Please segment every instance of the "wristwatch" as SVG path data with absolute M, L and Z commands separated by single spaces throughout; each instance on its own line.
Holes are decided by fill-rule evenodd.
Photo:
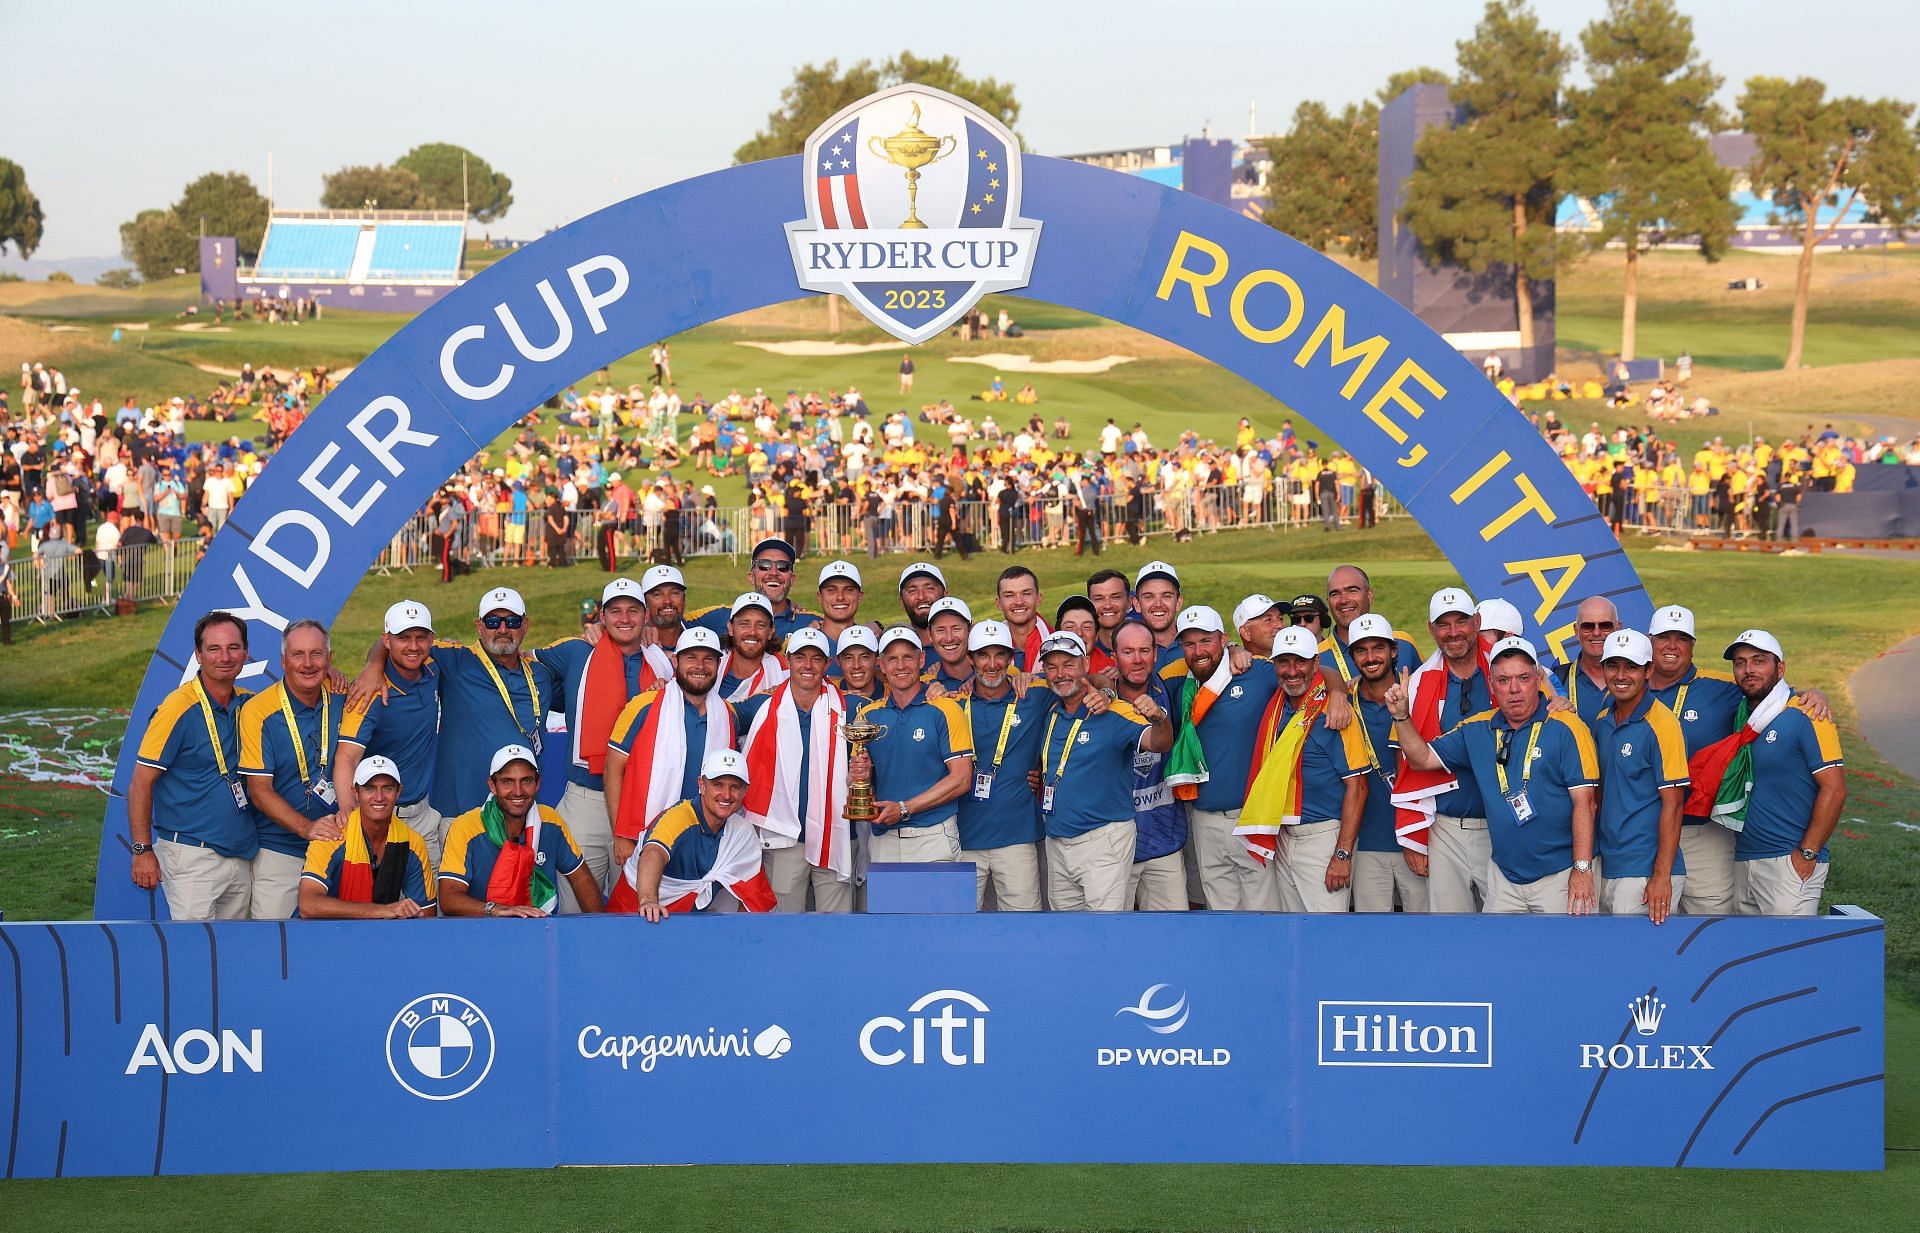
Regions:
M 485 902 L 483 911 L 485 916 L 491 917 L 496 914 L 496 903 L 490 900 Z
M 1817 849 L 1806 847 L 1799 847 L 1798 853 L 1802 859 L 1812 862 L 1817 861 L 1818 853 Z
M 898 802 L 900 813 L 900 824 L 904 825 L 911 816 L 912 812 L 905 800 Z
M 1590 859 L 1578 859 L 1573 862 L 1572 867 L 1573 871 L 1584 873 L 1591 873 L 1593 866 L 1593 861 Z
M 1348 850 L 1341 848 L 1336 848 L 1333 854 L 1334 859 L 1342 861 L 1350 861 L 1352 858 L 1352 853 Z
M 135 842 L 130 844 L 130 851 L 132 855 L 138 855 L 152 852 L 153 848 L 151 844 Z

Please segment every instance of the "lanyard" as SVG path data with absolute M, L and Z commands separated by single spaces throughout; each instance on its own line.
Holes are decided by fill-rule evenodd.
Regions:
M 1370 730 L 1366 724 L 1363 715 L 1355 715 L 1355 722 L 1359 724 L 1364 745 L 1371 768 L 1391 789 L 1393 785 L 1393 778 L 1385 769 L 1375 747 Z
M 1087 717 L 1084 715 L 1074 720 L 1068 732 L 1057 772 L 1053 773 L 1052 782 L 1056 787 L 1064 776 L 1070 754 L 1079 733 Z M 1042 751 L 1041 769 L 1044 778 L 1048 770 L 1047 764 L 1051 745 L 1051 738 L 1060 713 L 1057 709 L 1050 716 L 1045 742 Z
M 1337 635 L 1329 633 L 1329 640 L 1332 645 L 1334 659 L 1343 684 L 1347 686 L 1350 693 L 1353 682 L 1352 670 L 1349 664 L 1347 647 L 1340 643 Z
M 478 655 L 491 678 L 516 727 L 525 735 L 529 734 L 528 729 L 520 724 L 515 704 L 492 658 L 483 652 Z M 522 656 L 520 666 L 527 684 L 535 724 L 538 725 L 538 694 L 528 660 Z
M 297 762 L 302 785 L 312 784 L 312 780 L 303 744 L 292 708 L 290 691 L 282 681 L 279 708 L 287 728 Z M 321 714 L 320 746 L 317 759 L 324 769 L 327 761 L 327 753 L 331 744 L 330 713 L 327 694 L 323 683 L 319 706 Z
M 1681 686 L 1677 692 L 1674 704 L 1672 708 L 1673 713 L 1684 722 L 1685 708 L 1685 703 L 1691 681 Z
M 1500 731 L 1496 729 L 1496 773 L 1501 793 L 1506 796 L 1510 791 L 1506 770 L 1506 756 L 1511 747 L 1513 735 L 1509 730 L 1502 741 Z M 1541 721 L 1535 721 L 1531 726 L 1522 770 L 1521 785 L 1523 792 L 1527 786 L 1542 725 Z
M 1008 697 L 994 754 L 991 773 L 996 774 L 1003 760 L 1015 718 L 1018 701 L 1017 697 Z M 973 696 L 965 698 L 965 706 L 970 726 Z
M 223 779 L 231 780 L 232 776 L 221 739 L 216 724 L 212 704 L 201 680 L 196 675 L 194 687 L 205 724 L 212 752 L 219 772 Z

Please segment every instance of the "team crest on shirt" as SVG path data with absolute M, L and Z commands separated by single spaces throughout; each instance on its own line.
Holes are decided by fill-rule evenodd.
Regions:
M 536 850 L 535 855 L 535 861 L 536 865 L 543 865 L 547 863 L 547 853 L 543 850 Z
M 941 334 L 988 293 L 1027 286 L 1040 232 L 1040 222 L 1019 216 L 1023 177 L 1019 139 L 985 110 L 944 91 L 909 83 L 876 93 L 842 110 L 813 133 L 804 146 L 800 170 L 807 217 L 785 225 L 798 283 L 808 290 L 844 295 L 870 321 L 906 343 L 918 343 Z
M 1022 721 L 1017 712 L 1015 712 L 1010 721 L 1010 727 L 1016 728 L 1021 725 Z
M 1693 708 L 1689 708 L 1683 714 L 1683 719 L 1688 722 L 1695 722 L 1698 718 L 1698 714 L 1697 710 Z
M 1228 692 L 1229 699 L 1238 699 L 1244 696 L 1244 690 L 1242 686 L 1238 685 L 1233 685 Z
M 925 738 L 925 733 L 924 728 L 915 728 L 912 734 L 912 739 L 917 742 L 922 742 Z
M 1778 732 L 1770 728 L 1765 735 L 1765 740 L 1768 744 L 1777 742 Z
M 1091 735 L 1083 731 L 1079 735 L 1077 739 L 1077 744 L 1084 745 L 1089 743 Z
M 1630 742 L 1626 742 L 1621 745 L 1619 752 L 1620 757 L 1625 758 L 1631 757 L 1632 753 L 1632 746 Z

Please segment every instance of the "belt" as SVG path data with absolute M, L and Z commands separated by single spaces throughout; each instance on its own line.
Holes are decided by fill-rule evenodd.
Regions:
M 1487 830 L 1487 820 L 1483 818 L 1468 818 L 1435 813 L 1435 822 L 1444 822 L 1455 825 L 1458 829 L 1467 830 Z
M 165 840 L 179 845 L 211 849 L 213 845 L 201 839 L 177 831 L 167 832 L 155 830 L 154 835 L 156 840 Z
M 940 822 L 916 826 L 908 825 L 898 825 L 880 833 L 884 835 L 888 833 L 900 835 L 919 835 L 941 830 L 945 827 L 948 820 L 944 820 Z

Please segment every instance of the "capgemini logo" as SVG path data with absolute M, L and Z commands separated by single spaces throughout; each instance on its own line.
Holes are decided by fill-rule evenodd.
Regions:
M 1651 1036 L 1656 1034 L 1666 1009 L 1666 1003 L 1649 993 L 1633 999 L 1629 1004 L 1634 1030 L 1641 1036 Z
M 1115 1012 L 1115 1017 L 1131 1014 L 1140 1018 L 1149 1031 L 1163 1035 L 1175 1034 L 1187 1023 L 1190 1012 L 1184 991 L 1168 1006 L 1157 1008 L 1152 1005 L 1156 996 L 1171 987 L 1165 983 L 1156 983 L 1145 990 L 1137 1005 L 1124 1006 Z

